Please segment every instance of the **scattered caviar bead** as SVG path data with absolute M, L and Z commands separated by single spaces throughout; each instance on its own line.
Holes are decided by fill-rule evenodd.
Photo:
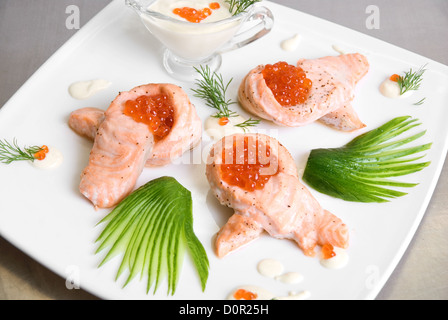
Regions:
M 148 96 L 143 95 L 138 97 L 134 100 L 129 100 L 125 102 L 124 114 L 133 118 L 135 121 L 147 124 L 150 129 L 153 133 L 156 141 L 163 139 L 170 131 L 174 122 L 174 110 L 171 99 L 167 95 L 159 94 L 158 95 Z
M 255 138 L 244 137 L 244 145 L 240 139 L 238 140 L 234 138 L 233 148 L 225 149 L 222 152 L 222 163 L 220 167 L 222 180 L 226 182 L 230 185 L 239 187 L 246 191 L 261 190 L 273 175 L 277 173 L 267 175 L 261 174 L 261 169 L 270 167 L 270 146 L 262 146 Z
M 210 2 L 209 8 L 213 9 L 214 10 L 218 9 L 220 8 L 220 4 L 217 2 L 212 2 L 211 4 Z
M 273 65 L 270 64 L 266 65 L 262 72 L 266 84 L 271 90 L 279 104 L 285 107 L 288 107 L 303 104 L 308 98 L 312 85 L 312 81 L 306 77 L 306 75 L 302 68 L 294 66 L 282 61 L 283 62 L 278 62 Z
M 229 123 L 229 119 L 226 117 L 221 117 L 218 122 L 219 125 L 222 126 L 223 126 Z
M 322 246 L 322 258 L 326 260 L 331 258 L 337 255 L 336 254 L 334 251 L 334 247 L 330 244 L 324 244 L 326 245 Z
M 255 293 L 253 293 L 244 289 L 238 289 L 234 294 L 234 298 L 237 300 L 254 300 L 259 296 Z
M 398 74 L 393 74 L 390 78 L 391 81 L 398 82 L 398 81 L 400 77 Z

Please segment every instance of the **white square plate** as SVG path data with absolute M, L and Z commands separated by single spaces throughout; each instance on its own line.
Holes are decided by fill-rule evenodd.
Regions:
M 419 119 L 427 133 L 419 143 L 434 142 L 425 159 L 432 163 L 428 168 L 405 178 L 421 184 L 409 190 L 408 195 L 384 204 L 349 203 L 323 195 L 310 189 L 321 205 L 341 218 L 351 229 L 350 263 L 340 271 L 322 268 L 317 258 L 305 257 L 294 243 L 265 236 L 222 260 L 213 253 L 212 238 L 232 212 L 219 205 L 209 190 L 205 175 L 204 161 L 194 164 L 174 164 L 161 168 L 144 170 L 137 185 L 164 175 L 171 175 L 192 192 L 194 204 L 194 229 L 210 258 L 210 275 L 205 292 L 201 291 L 199 280 L 188 256 L 185 261 L 177 291 L 174 296 L 167 296 L 164 284 L 155 295 L 146 293 L 146 283 L 135 278 L 127 287 L 122 288 L 124 278 L 113 281 L 120 260 L 116 259 L 97 269 L 103 255 L 95 255 L 95 240 L 104 226 L 96 224 L 109 210 L 95 211 L 92 206 L 78 191 L 79 174 L 87 163 L 91 144 L 71 131 L 67 124 L 69 113 L 76 109 L 89 106 L 106 108 L 119 92 L 150 82 L 171 82 L 182 86 L 189 94 L 203 120 L 214 112 L 191 93 L 192 85 L 171 79 L 161 67 L 161 46 L 146 30 L 134 12 L 125 6 L 123 0 L 116 0 L 111 3 L 72 38 L 39 69 L 0 111 L 0 138 L 10 140 L 16 138 L 21 145 L 55 145 L 64 155 L 63 165 L 52 171 L 38 170 L 26 162 L 0 165 L 0 233 L 15 246 L 64 278 L 76 280 L 82 288 L 103 299 L 225 299 L 234 288 L 241 285 L 257 285 L 283 297 L 290 291 L 309 290 L 312 299 L 373 299 L 386 281 L 407 247 L 424 214 L 438 179 L 447 152 L 448 86 L 448 67 L 394 46 L 334 24 L 270 2 L 263 3 L 275 13 L 275 27 L 266 37 L 239 50 L 224 54 L 221 72 L 225 80 L 233 79 L 227 97 L 236 101 L 238 85 L 247 72 L 257 65 L 285 61 L 294 64 L 299 58 L 313 58 L 337 54 L 331 47 L 336 44 L 348 52 L 360 52 L 368 57 L 371 66 L 370 73 L 358 84 L 354 106 L 369 131 L 397 116 L 408 115 Z M 279 139 L 288 149 L 296 160 L 299 171 L 303 170 L 310 149 L 341 146 L 359 134 L 337 132 L 317 123 L 301 128 L 281 128 L 264 121 L 257 127 Z M 418 68 L 426 64 L 427 69 L 421 89 L 409 98 L 394 100 L 383 97 L 378 89 L 383 79 L 391 74 Z M 257 274 L 256 265 L 263 258 L 279 259 L 288 271 L 297 271 L 304 275 L 304 281 L 295 285 L 285 285 Z M 69 97 L 68 88 L 72 82 L 98 78 L 112 81 L 112 86 L 87 100 L 79 101 Z M 302 36 L 301 45 L 293 52 L 284 52 L 279 43 L 297 33 Z M 205 133 L 203 143 L 195 152 L 205 154 L 211 142 Z M 426 101 L 421 107 L 412 104 L 425 97 Z M 246 116 L 245 112 L 235 105 L 235 110 Z

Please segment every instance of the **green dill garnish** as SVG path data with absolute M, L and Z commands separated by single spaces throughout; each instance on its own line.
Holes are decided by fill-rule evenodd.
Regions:
M 259 124 L 260 122 L 260 120 L 255 120 L 250 118 L 250 119 L 247 120 L 241 123 L 235 125 L 236 127 L 240 127 L 241 128 L 245 131 L 246 131 L 248 127 L 253 127 Z
M 209 261 L 205 250 L 193 230 L 192 198 L 191 192 L 182 186 L 174 177 L 162 177 L 148 182 L 133 192 L 122 201 L 104 218 L 99 222 L 107 224 L 97 240 L 100 244 L 97 253 L 109 246 L 109 250 L 98 267 L 100 267 L 116 255 L 122 255 L 121 264 L 116 275 L 116 280 L 127 269 L 129 273 L 124 285 L 125 286 L 137 275 L 147 278 L 147 293 L 153 285 L 155 293 L 163 279 L 167 278 L 168 290 L 167 294 L 173 295 L 176 290 L 186 249 L 189 253 L 198 274 L 204 292 L 209 272 Z
M 412 68 L 407 72 L 405 72 L 405 75 L 398 78 L 398 84 L 400 88 L 400 94 L 402 95 L 407 92 L 413 90 L 417 90 L 420 88 L 421 82 L 423 79 L 423 75 L 426 70 L 425 67 L 427 66 L 425 65 L 418 70 L 414 72 Z
M 420 132 L 408 137 L 392 141 L 392 139 L 419 125 L 416 119 L 412 119 L 408 116 L 395 118 L 378 128 L 365 133 L 357 137 L 341 148 L 321 149 L 315 149 L 311 151 L 303 176 L 304 181 L 313 188 L 322 193 L 348 201 L 361 202 L 387 202 L 387 199 L 406 195 L 406 193 L 384 187 L 413 187 L 418 184 L 394 181 L 387 178 L 410 174 L 419 171 L 428 166 L 431 162 L 411 163 L 422 158 L 424 156 L 412 157 L 408 156 L 430 149 L 432 143 L 406 148 L 398 148 L 404 145 L 416 140 L 424 135 L 425 131 Z
M 200 68 L 194 67 L 201 77 L 202 78 L 196 80 L 197 89 L 191 89 L 195 94 L 194 96 L 205 100 L 206 105 L 217 110 L 217 112 L 211 117 L 220 118 L 238 117 L 238 114 L 230 109 L 230 105 L 235 104 L 231 99 L 226 99 L 226 93 L 229 86 L 233 79 L 232 79 L 225 85 L 222 75 L 215 72 L 212 72 L 208 66 L 200 66 Z M 260 120 L 249 118 L 249 119 L 234 126 L 242 128 L 245 132 L 248 127 L 253 127 L 260 123 Z
M 426 98 L 426 97 L 417 102 L 412 105 L 414 105 L 419 106 L 423 104 L 425 102 Z
M 11 143 L 5 140 L 0 140 L 0 162 L 5 164 L 9 164 L 15 161 L 19 161 L 28 160 L 33 162 L 36 159 L 34 155 L 38 152 L 42 150 L 42 148 L 38 146 L 24 147 L 22 148 L 18 146 L 16 139 L 13 139 L 13 142 Z
M 236 15 L 246 11 L 249 7 L 256 3 L 262 1 L 260 0 L 226 0 L 226 4 L 227 2 L 229 5 L 229 10 L 232 15 Z
M 232 79 L 226 84 L 224 83 L 222 75 L 212 72 L 208 66 L 204 67 L 200 65 L 200 69 L 194 67 L 197 72 L 201 75 L 202 79 L 198 79 L 197 82 L 198 89 L 192 89 L 193 92 L 195 92 L 195 96 L 205 100 L 207 106 L 212 108 L 217 109 L 217 113 L 213 117 L 219 118 L 226 117 L 230 117 L 237 116 L 237 113 L 229 109 L 230 105 L 236 103 L 229 100 L 231 99 L 226 100 L 226 94 L 228 87 L 231 83 Z

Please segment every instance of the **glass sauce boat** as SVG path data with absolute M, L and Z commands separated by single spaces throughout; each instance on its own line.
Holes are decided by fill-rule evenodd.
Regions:
M 167 72 L 176 79 L 187 81 L 192 81 L 197 74 L 193 67 L 208 66 L 213 73 L 220 69 L 222 61 L 221 53 L 243 47 L 269 33 L 273 26 L 274 19 L 271 11 L 267 7 L 254 5 L 245 12 L 214 22 L 208 22 L 194 23 L 177 19 L 148 9 L 156 0 L 126 0 L 126 5 L 134 9 L 140 17 L 141 21 L 146 27 L 166 48 L 163 55 L 163 64 Z M 243 25 L 250 25 L 244 29 Z

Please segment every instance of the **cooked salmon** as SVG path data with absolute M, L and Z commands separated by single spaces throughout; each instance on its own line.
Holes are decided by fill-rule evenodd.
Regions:
M 80 135 L 93 141 L 95 138 L 100 124 L 104 121 L 105 117 L 105 111 L 101 109 L 92 107 L 86 107 L 73 111 L 70 115 L 68 123 L 71 129 Z
M 200 142 L 202 134 L 202 123 L 197 113 L 195 108 L 184 91 L 176 92 L 178 98 L 175 106 L 174 123 L 172 128 L 166 137 L 161 140 L 155 142 L 155 143 L 145 165 L 146 167 L 161 166 L 171 163 L 174 159 L 179 158 L 185 152 L 193 148 Z M 76 110 L 71 113 L 69 120 L 69 124 L 73 131 L 93 141 L 95 139 L 97 131 L 100 125 L 104 120 L 104 110 L 89 107 Z
M 260 134 L 236 134 L 225 137 L 211 148 L 206 168 L 206 175 L 212 191 L 221 204 L 233 208 L 235 213 L 220 230 L 217 235 L 215 243 L 216 252 L 219 257 L 223 257 L 260 236 L 264 230 L 271 236 L 280 239 L 289 239 L 294 240 L 307 256 L 313 256 L 317 245 L 331 244 L 341 248 L 347 248 L 349 235 L 347 226 L 337 217 L 328 211 L 323 209 L 305 186 L 300 182 L 294 161 L 287 149 L 274 138 Z M 234 147 L 234 140 L 243 137 L 249 137 L 254 150 L 262 144 L 267 145 L 270 149 L 270 161 L 275 164 L 275 171 L 270 171 L 270 177 L 262 188 L 250 191 L 234 184 L 229 183 L 224 177 L 222 166 L 227 160 L 223 159 L 223 150 L 225 154 Z
M 148 160 L 154 154 L 155 142 L 153 133 L 146 123 L 135 121 L 132 117 L 125 114 L 125 105 L 128 100 L 132 101 L 141 96 L 154 96 L 162 94 L 168 96 L 174 109 L 174 121 L 170 132 L 171 140 L 166 136 L 161 140 L 167 145 L 158 151 L 164 157 L 155 160 L 158 164 L 167 162 L 173 153 L 177 154 L 181 148 L 175 144 L 182 140 L 181 147 L 187 141 L 191 143 L 192 137 L 197 138 L 201 130 L 199 118 L 191 120 L 195 113 L 184 91 L 180 87 L 170 84 L 149 84 L 136 87 L 129 91 L 120 93 L 109 106 L 104 115 L 104 119 L 98 127 L 90 155 L 88 164 L 81 174 L 80 192 L 93 203 L 96 208 L 108 208 L 116 205 L 133 190 L 137 180 Z M 84 123 L 90 123 L 92 130 L 83 130 L 86 136 L 91 136 L 96 126 L 78 115 L 77 119 L 83 119 Z M 83 126 L 77 126 L 72 123 L 72 127 L 78 128 Z M 93 111 L 90 115 L 97 115 Z M 97 120 L 102 117 L 93 117 Z
M 277 124 L 292 127 L 303 126 L 320 119 L 324 123 L 337 129 L 347 131 L 357 130 L 365 126 L 360 120 L 355 111 L 351 106 L 352 101 L 355 95 L 355 88 L 358 81 L 364 77 L 370 68 L 367 58 L 359 53 L 336 56 L 331 56 L 314 59 L 300 59 L 296 65 L 304 70 L 308 79 L 312 80 L 312 87 L 307 100 L 302 104 L 289 107 L 285 107 L 279 104 L 264 80 L 262 72 L 265 66 L 260 65 L 250 71 L 244 78 L 239 88 L 238 99 L 244 109 L 264 119 L 272 121 Z

